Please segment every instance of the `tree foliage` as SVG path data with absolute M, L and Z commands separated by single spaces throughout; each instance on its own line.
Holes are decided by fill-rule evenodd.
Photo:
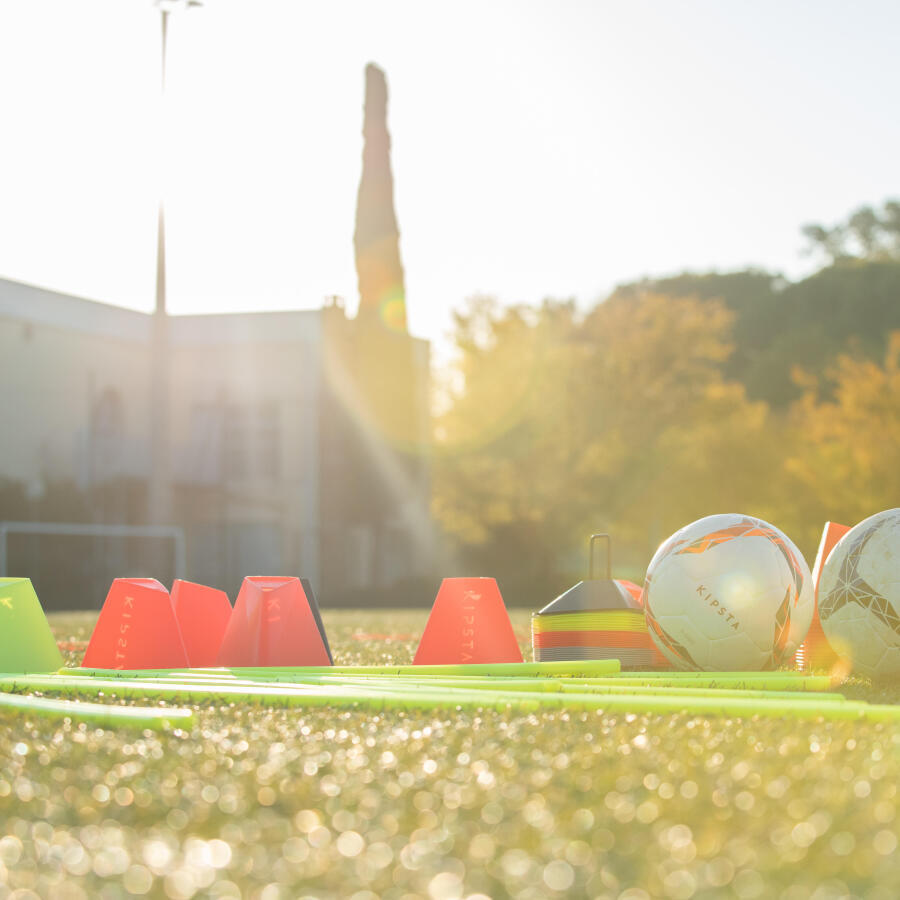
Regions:
M 900 236 L 900 205 L 888 201 L 879 213 L 858 211 L 829 240 L 843 240 L 848 252 L 830 257 L 839 261 L 794 284 L 761 269 L 729 273 L 691 273 L 619 286 L 608 299 L 580 315 L 572 302 L 546 301 L 539 306 L 502 307 L 490 298 L 476 298 L 456 318 L 456 362 L 436 431 L 435 514 L 458 553 L 452 567 L 502 576 L 518 602 L 541 603 L 585 571 L 585 539 L 593 531 L 611 531 L 621 571 L 639 577 L 658 543 L 680 527 L 705 515 L 726 511 L 756 514 L 784 528 L 812 558 L 824 520 L 853 524 L 877 510 L 900 505 L 900 259 L 892 235 Z
M 764 401 L 774 409 L 784 410 L 803 393 L 791 374 L 797 366 L 822 377 L 839 353 L 847 352 L 876 361 L 884 356 L 886 335 L 893 329 L 900 329 L 900 260 L 863 261 L 857 260 L 830 266 L 801 281 L 790 284 L 776 275 L 756 270 L 728 273 L 689 273 L 620 286 L 612 297 L 632 297 L 647 291 L 674 297 L 692 296 L 718 299 L 735 314 L 732 335 L 734 351 L 722 367 L 724 377 L 742 383 L 751 399 Z
M 900 466 L 897 461 L 900 444 L 900 331 L 893 331 L 889 337 L 884 357 L 880 363 L 843 354 L 839 355 L 827 374 L 828 384 L 823 378 L 805 377 L 805 393 L 792 412 L 792 452 L 786 460 L 786 470 L 791 479 L 790 492 L 794 500 L 793 506 L 784 510 L 785 518 L 808 542 L 826 519 L 851 525 L 876 512 L 900 504 Z M 823 399 L 823 388 L 827 386 L 829 399 Z
M 501 307 L 481 299 L 457 317 L 458 385 L 456 396 L 438 423 L 438 456 L 435 473 L 435 514 L 469 563 L 487 565 L 515 580 L 517 574 L 532 584 L 548 584 L 561 572 L 576 573 L 585 565 L 581 552 L 587 535 L 597 530 L 613 530 L 628 562 L 640 568 L 646 550 L 717 499 L 749 504 L 754 480 L 762 475 L 766 407 L 748 402 L 740 385 L 724 381 L 720 368 L 730 351 L 728 333 L 733 316 L 720 302 L 646 294 L 611 300 L 579 320 L 571 303 L 546 302 L 538 309 Z M 743 453 L 741 478 L 731 471 L 735 453 Z M 733 426 L 723 432 L 712 426 L 723 419 Z
M 879 211 L 869 206 L 862 206 L 849 215 L 844 221 L 830 227 L 815 223 L 805 225 L 801 230 L 809 243 L 810 252 L 817 253 L 831 263 L 852 259 L 881 260 L 890 259 L 900 259 L 900 200 L 887 200 Z

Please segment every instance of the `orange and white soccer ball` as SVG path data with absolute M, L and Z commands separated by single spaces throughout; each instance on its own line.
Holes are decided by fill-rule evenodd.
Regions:
M 806 635 L 813 615 L 814 597 L 809 569 L 800 551 L 782 531 L 760 519 L 741 514 L 721 514 L 703 518 L 679 530 L 659 547 L 648 568 L 643 594 L 645 615 L 650 635 L 663 654 L 678 668 L 714 671 L 755 671 L 774 668 L 788 661 Z
M 818 592 L 819 617 L 828 642 L 839 655 L 849 660 L 855 670 L 871 676 L 884 677 L 900 675 L 900 509 L 890 509 L 869 517 L 849 530 L 835 546 L 823 566 Z

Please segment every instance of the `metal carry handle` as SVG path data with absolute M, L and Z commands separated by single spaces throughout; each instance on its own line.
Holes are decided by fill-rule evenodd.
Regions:
M 611 581 L 611 542 L 610 535 L 606 533 L 591 534 L 589 545 L 589 578 L 595 581 L 594 566 L 594 549 L 595 541 L 605 539 L 606 543 L 606 579 Z

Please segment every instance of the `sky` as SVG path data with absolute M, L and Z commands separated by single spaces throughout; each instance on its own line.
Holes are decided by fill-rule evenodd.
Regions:
M 175 313 L 320 307 L 326 295 L 341 295 L 352 311 L 358 300 L 352 241 L 361 160 L 364 66 L 373 60 L 387 72 L 395 190 L 411 332 L 441 344 L 450 329 L 450 312 L 473 294 L 491 294 L 506 304 L 572 297 L 586 307 L 618 284 L 652 274 L 761 266 L 798 279 L 815 266 L 799 230 L 805 222 L 835 223 L 858 206 L 900 196 L 900 53 L 900 3 L 815 0 L 593 0 L 315 3 L 292 0 L 214 0 L 170 15 L 165 99 L 160 92 L 160 12 L 149 0 L 0 0 L 0 276 L 145 311 L 154 307 L 157 199 L 166 200 L 168 308 Z

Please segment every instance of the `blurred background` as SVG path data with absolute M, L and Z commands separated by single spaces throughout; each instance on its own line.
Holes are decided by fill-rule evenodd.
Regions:
M 850 524 L 900 501 L 900 122 L 896 116 L 900 9 L 893 3 L 544 2 L 475 4 L 339 3 L 323 8 L 284 2 L 36 1 L 0 4 L 0 77 L 5 85 L 0 156 L 0 574 L 31 576 L 46 608 L 98 608 L 115 576 L 184 577 L 236 592 L 244 574 L 308 576 L 323 606 L 429 606 L 443 575 L 495 575 L 509 604 L 537 608 L 586 574 L 589 533 L 612 533 L 614 575 L 639 580 L 658 543 L 691 520 L 721 511 L 758 515 L 788 532 L 811 562 L 825 520 Z

